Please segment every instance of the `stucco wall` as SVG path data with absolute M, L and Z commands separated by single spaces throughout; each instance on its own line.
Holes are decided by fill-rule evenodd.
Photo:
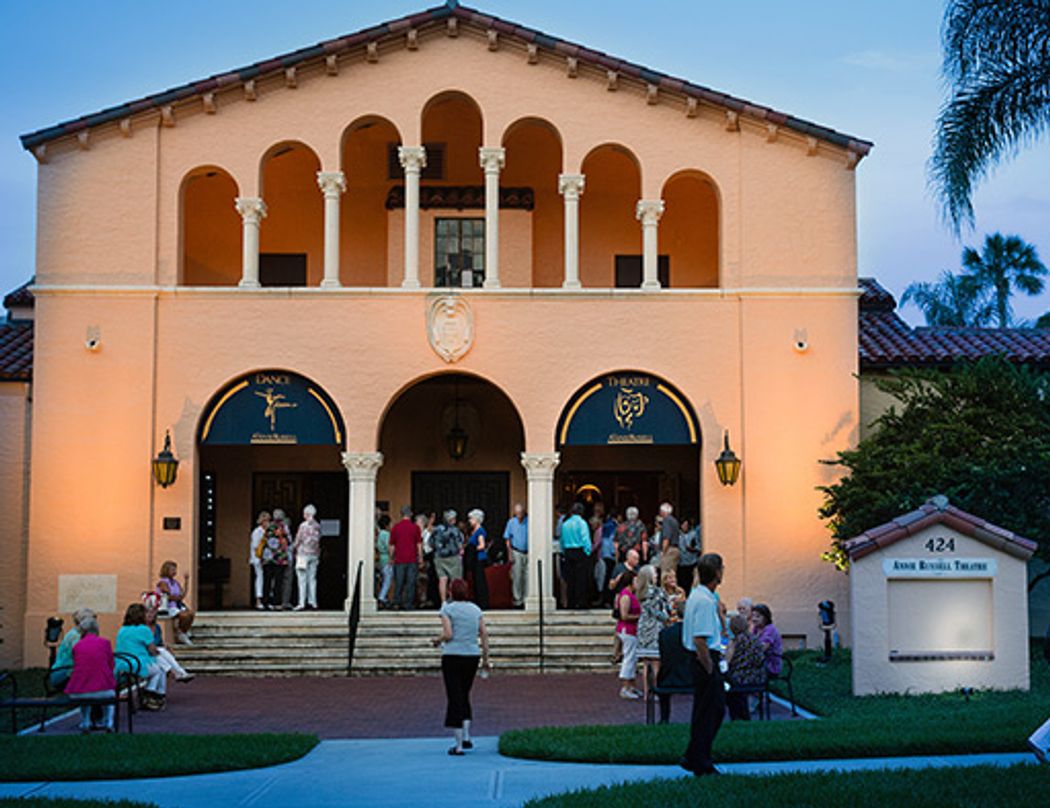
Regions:
M 27 517 L 28 511 L 28 471 L 27 442 L 29 437 L 30 385 L 23 382 L 0 382 L 0 449 L 0 513 L 4 514 L 6 527 L 0 534 L 0 555 L 5 561 L 0 567 L 0 668 L 20 667 L 23 655 L 22 616 L 24 610 L 26 586 L 26 544 L 28 537 Z M 41 643 L 43 628 L 41 624 L 40 634 L 31 640 Z
M 1026 563 L 943 525 L 935 525 L 855 561 L 851 566 L 850 581 L 851 614 L 853 635 L 853 690 L 856 695 L 890 692 L 938 692 L 962 687 L 1027 690 L 1029 686 L 1029 655 L 1026 601 Z M 991 631 L 995 660 L 888 661 L 891 647 L 889 588 L 882 564 L 885 558 L 966 559 L 996 559 L 998 570 L 993 581 Z M 948 552 L 932 553 L 923 546 L 931 538 L 955 539 L 955 550 Z M 928 610 L 944 610 L 949 604 L 947 599 L 932 598 L 921 607 Z M 946 618 L 967 623 L 971 620 L 955 604 Z M 971 617 L 977 631 L 985 617 L 979 614 Z M 950 586 L 956 579 L 946 579 Z

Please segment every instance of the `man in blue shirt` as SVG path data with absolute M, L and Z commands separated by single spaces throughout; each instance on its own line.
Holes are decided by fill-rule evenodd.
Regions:
M 522 503 L 515 503 L 513 510 L 513 516 L 507 521 L 503 536 L 509 545 L 512 564 L 511 572 L 513 605 L 517 609 L 523 609 L 527 592 L 528 548 L 528 518 Z
M 698 565 L 699 583 L 689 595 L 683 620 L 682 641 L 685 648 L 694 654 L 693 670 L 695 685 L 689 745 L 681 761 L 682 767 L 698 776 L 718 773 L 711 758 L 711 747 L 725 715 L 726 699 L 722 669 L 722 628 L 716 591 L 723 578 L 723 561 L 719 555 L 710 553 L 702 556 Z
M 565 577 L 567 581 L 569 609 L 585 609 L 590 564 L 589 559 L 592 544 L 590 528 L 583 518 L 585 510 L 582 503 L 574 503 L 571 508 L 569 517 L 564 521 L 561 531 L 561 548 L 566 568 Z

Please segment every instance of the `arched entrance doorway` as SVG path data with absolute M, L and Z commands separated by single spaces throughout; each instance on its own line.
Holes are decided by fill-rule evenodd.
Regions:
M 302 375 L 285 370 L 261 370 L 239 377 L 220 390 L 203 410 L 198 432 L 198 579 L 205 608 L 249 608 L 254 600 L 248 558 L 250 534 L 259 511 L 283 510 L 292 523 L 293 537 L 305 505 L 315 505 L 323 532 L 318 578 L 318 604 L 320 609 L 341 609 L 346 599 L 348 484 L 339 456 L 345 441 L 345 430 L 338 408 L 323 389 Z M 285 573 L 291 586 L 290 601 L 295 604 L 294 569 Z
M 484 525 L 492 543 L 500 544 L 513 504 L 527 502 L 526 480 L 520 457 L 524 447 L 524 432 L 520 416 L 510 399 L 494 384 L 475 376 L 459 373 L 445 373 L 422 380 L 403 390 L 388 408 L 380 427 L 379 446 L 384 459 L 377 481 L 377 508 L 396 521 L 403 505 L 410 505 L 415 513 L 434 514 L 438 520 L 445 509 L 455 509 L 463 523 L 469 511 L 476 508 L 485 512 Z M 510 607 L 509 570 L 492 567 L 489 571 L 490 608 Z
M 576 501 L 584 504 L 588 518 L 599 510 L 622 517 L 628 507 L 636 507 L 651 535 L 660 504 L 671 502 L 676 518 L 695 524 L 700 514 L 700 455 L 701 435 L 696 415 L 684 395 L 668 382 L 646 372 L 618 371 L 596 379 L 581 387 L 570 399 L 558 422 L 556 441 L 561 457 L 555 482 L 556 503 L 566 510 Z

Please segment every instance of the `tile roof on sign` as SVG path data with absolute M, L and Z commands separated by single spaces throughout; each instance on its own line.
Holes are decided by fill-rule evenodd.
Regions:
M 826 141 L 863 157 L 871 150 L 872 143 L 770 108 L 656 71 L 545 33 L 462 6 L 453 0 L 445 4 L 272 58 L 196 81 L 23 135 L 21 141 L 24 148 L 32 149 L 41 144 L 98 125 L 122 119 L 150 109 L 159 109 L 183 100 L 312 61 L 339 54 L 364 45 L 403 36 L 411 28 L 419 28 L 452 18 L 493 31 L 499 35 L 516 38 L 536 47 L 645 82 L 663 90 L 682 93 L 689 97 Z
M 32 376 L 34 327 L 31 321 L 17 322 L 0 323 L 0 381 L 30 381 Z
M 13 307 L 32 307 L 34 304 L 34 297 L 30 289 L 31 285 L 35 282 L 35 277 L 7 294 L 3 299 L 3 304 L 4 308 L 9 309 Z
M 852 562 L 880 549 L 884 549 L 901 540 L 936 524 L 943 524 L 1003 552 L 1024 560 L 1030 558 L 1037 548 L 1037 543 L 951 505 L 947 497 L 942 495 L 933 497 L 916 510 L 895 518 L 884 524 L 870 529 L 844 543 L 843 547 Z
M 897 314 L 895 297 L 872 278 L 860 278 L 862 293 L 859 302 L 859 321 L 858 344 L 861 371 L 909 366 L 948 366 L 960 361 L 975 360 L 985 356 L 1000 355 L 1015 362 L 1050 368 L 1050 329 L 1026 328 L 978 328 L 937 326 L 911 327 Z

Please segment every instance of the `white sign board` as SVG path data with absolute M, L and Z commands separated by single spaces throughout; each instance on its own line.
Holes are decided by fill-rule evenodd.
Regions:
M 71 613 L 81 608 L 88 608 L 100 614 L 116 612 L 117 576 L 110 574 L 99 575 L 58 575 L 58 608 L 60 612 Z
M 321 519 L 320 524 L 321 532 L 322 536 L 338 536 L 340 533 L 340 529 L 341 523 L 339 519 Z
M 992 558 L 884 558 L 883 563 L 883 572 L 887 578 L 994 578 L 997 571 L 997 560 Z

